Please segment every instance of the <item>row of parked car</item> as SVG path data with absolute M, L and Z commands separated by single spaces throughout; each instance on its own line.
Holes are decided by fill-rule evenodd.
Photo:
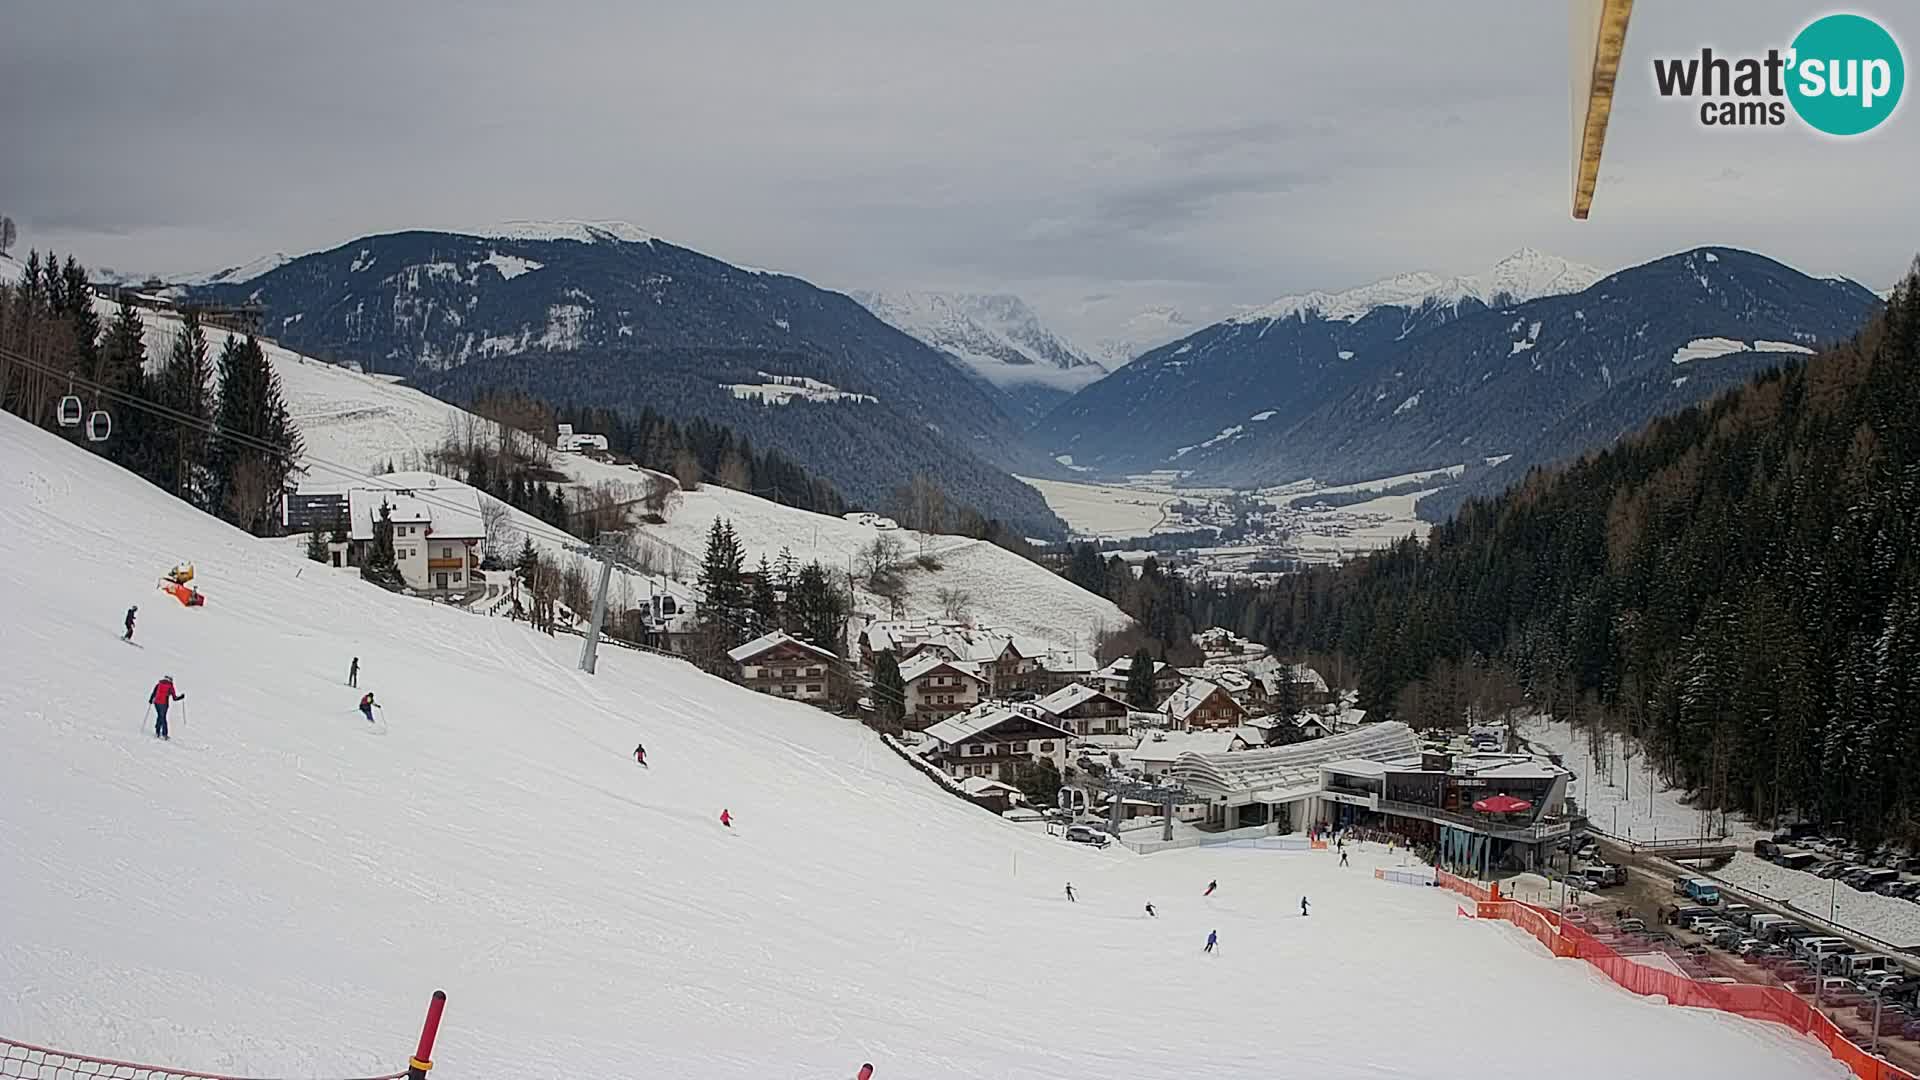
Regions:
M 1777 834 L 1773 839 L 1755 841 L 1755 854 L 1785 867 L 1813 873 L 1818 877 L 1836 880 L 1854 889 L 1920 903 L 1920 880 L 1905 878 L 1904 873 L 1920 873 L 1920 857 L 1892 849 L 1864 850 L 1849 842 L 1815 836 L 1792 837 L 1788 834 Z
M 1677 907 L 1669 917 L 1675 924 L 1701 937 L 1706 945 L 1724 951 L 1768 972 L 1783 984 L 1828 1006 L 1854 1007 L 1858 1018 L 1871 1022 L 1877 1004 L 1880 1014 L 1880 1035 L 1920 1038 L 1920 983 L 1888 955 L 1860 952 L 1844 939 L 1821 935 L 1818 931 L 1782 916 L 1759 912 L 1747 905 L 1731 904 L 1719 909 L 1700 905 Z

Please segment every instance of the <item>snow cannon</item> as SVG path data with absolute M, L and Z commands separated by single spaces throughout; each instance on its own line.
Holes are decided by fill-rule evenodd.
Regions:
M 162 589 L 170 594 L 184 606 L 191 608 L 205 605 L 205 597 L 196 588 L 176 582 L 169 581 L 162 584 Z
M 164 575 L 164 580 L 179 585 L 186 585 L 194 579 L 195 573 L 193 565 L 189 562 L 181 562 Z

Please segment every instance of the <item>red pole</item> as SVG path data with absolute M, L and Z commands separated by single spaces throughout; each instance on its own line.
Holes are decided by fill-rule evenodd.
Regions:
M 436 990 L 432 996 L 415 1055 L 409 1060 L 408 1080 L 425 1080 L 427 1073 L 433 1066 L 431 1056 L 446 1001 L 445 991 Z

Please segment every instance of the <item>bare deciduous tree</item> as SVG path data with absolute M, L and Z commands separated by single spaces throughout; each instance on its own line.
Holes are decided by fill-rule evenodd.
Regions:
M 888 597 L 896 596 L 904 585 L 897 568 L 905 552 L 899 538 L 883 531 L 866 547 L 860 551 L 858 565 L 869 591 Z
M 964 621 L 969 614 L 972 598 L 970 592 L 959 588 L 941 587 L 935 592 L 945 618 L 951 621 Z

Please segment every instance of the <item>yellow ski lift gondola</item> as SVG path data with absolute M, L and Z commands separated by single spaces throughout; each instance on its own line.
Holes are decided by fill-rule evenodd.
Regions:
M 87 417 L 86 434 L 89 441 L 96 442 L 106 441 L 111 435 L 111 421 L 110 414 L 102 410 L 95 410 Z

